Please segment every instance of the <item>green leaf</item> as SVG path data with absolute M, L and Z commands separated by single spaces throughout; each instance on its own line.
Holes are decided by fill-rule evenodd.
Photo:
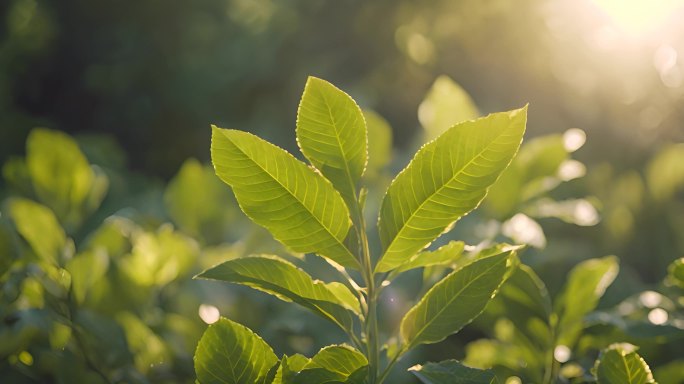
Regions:
M 356 205 L 356 196 L 357 184 L 364 172 L 367 161 L 367 137 L 366 124 L 361 110 L 351 97 L 328 82 L 314 77 L 309 76 L 299 105 L 296 128 L 297 140 L 303 154 L 333 185 L 340 193 L 350 207 Z
M 613 344 L 608 348 L 603 350 L 595 365 L 594 370 L 598 384 L 638 384 L 655 383 L 650 369 L 646 362 L 636 353 L 636 349 L 633 345 L 627 344 Z
M 39 128 L 31 131 L 27 139 L 27 150 L 26 163 L 33 185 L 34 190 L 40 201 L 52 208 L 58 217 L 68 226 L 79 225 L 86 215 L 98 207 L 106 192 L 108 183 L 105 174 L 97 174 L 91 167 L 75 141 L 70 137 L 62 132 Z
M 465 243 L 461 241 L 450 241 L 449 243 L 433 251 L 427 251 L 421 252 L 413 256 L 405 263 L 396 268 L 390 275 L 390 279 L 395 276 L 401 273 L 413 269 L 434 266 L 447 266 L 455 262 L 460 259 L 464 251 Z
M 119 265 L 122 271 L 126 273 L 129 278 L 141 286 L 162 286 L 188 274 L 199 254 L 199 247 L 195 240 L 174 230 L 171 225 L 167 224 L 162 226 L 155 232 L 138 231 L 134 234 L 133 243 L 133 248 L 130 254 L 123 257 L 119 260 Z
M 193 158 L 185 161 L 177 174 L 169 183 L 164 194 L 164 202 L 171 218 L 185 232 L 196 237 L 200 236 L 206 240 L 212 240 L 216 243 L 221 241 L 230 228 L 231 222 L 236 216 L 237 208 L 232 204 L 233 200 L 231 194 L 217 177 L 212 169 L 204 166 L 198 161 Z
M 388 122 L 381 116 L 377 113 L 371 110 L 363 110 L 363 114 L 366 122 L 368 134 L 368 150 L 369 154 L 367 168 L 364 177 L 371 180 L 375 177 L 390 163 L 392 156 L 392 131 Z
M 453 127 L 436 139 L 421 148 L 410 163 L 394 180 L 388 189 L 382 203 L 378 225 L 380 238 L 385 252 L 376 268 L 376 272 L 386 272 L 404 263 L 408 258 L 428 245 L 442 233 L 449 229 L 454 222 L 475 208 L 485 196 L 488 188 L 511 161 L 519 146 L 525 129 L 527 107 L 509 112 L 492 114 L 484 118 L 459 124 Z
M 480 259 L 457 270 L 448 275 L 429 290 L 425 295 L 402 319 L 400 332 L 406 351 L 419 344 L 436 343 L 457 332 L 481 313 L 492 298 L 504 280 L 513 251 Z
M 223 318 L 209 326 L 200 340 L 194 358 L 195 371 L 199 383 L 204 384 L 220 383 L 251 384 L 259 383 L 264 384 L 270 383 L 267 379 L 272 368 L 278 363 L 278 359 L 269 345 L 256 334 L 246 327 L 227 319 Z
M 294 382 L 297 383 L 316 384 L 329 383 L 357 383 L 356 379 L 359 375 L 359 370 L 364 370 L 368 366 L 368 362 L 363 354 L 353 348 L 346 345 L 333 345 L 321 349 L 304 367 L 296 376 Z M 353 377 L 354 381 L 347 381 Z
M 88 291 L 98 282 L 103 278 L 107 271 L 109 266 L 109 259 L 106 252 L 102 249 L 87 251 L 77 255 L 67 263 L 66 268 L 72 276 L 72 290 L 77 303 L 83 303 L 87 296 Z
M 242 284 L 273 295 L 283 300 L 296 302 L 315 313 L 337 324 L 344 329 L 351 330 L 353 323 L 353 316 L 361 313 L 359 303 L 352 293 L 345 286 L 338 283 L 326 284 L 320 281 L 314 281 L 307 273 L 288 262 L 273 256 L 251 256 L 249 257 L 230 260 L 201 273 L 198 277 Z
M 326 179 L 285 151 L 249 133 L 233 130 L 221 129 L 214 126 L 212 130 L 212 159 L 217 175 L 225 182 L 231 186 L 241 208 L 253 221 L 269 230 L 275 238 L 296 252 L 315 252 L 347 267 L 358 268 L 358 261 L 343 243 L 351 224 L 348 210 L 341 196 Z
M 424 365 L 417 365 L 408 369 L 413 374 L 425 384 L 493 384 L 498 382 L 492 370 L 484 370 L 468 367 L 455 360 L 448 360 L 437 363 L 428 363 Z
M 281 363 L 272 384 L 295 384 L 294 380 L 297 374 L 309 363 L 310 359 L 300 354 L 296 354 L 289 356 L 283 356 Z
M 580 263 L 571 270 L 566 284 L 557 303 L 556 312 L 559 318 L 557 343 L 572 349 L 584 326 L 584 317 L 590 312 L 596 308 L 599 300 L 603 295 L 607 287 L 613 282 L 619 270 L 617 258 L 613 256 L 608 256 L 600 259 L 591 259 Z
M 418 112 L 419 121 L 426 131 L 428 139 L 432 139 L 440 135 L 455 124 L 468 120 L 476 119 L 480 114 L 472 99 L 464 89 L 447 76 L 443 75 L 436 79 L 425 98 L 419 107 Z
M 59 263 L 60 257 L 65 248 L 67 239 L 65 233 L 53 212 L 48 208 L 42 205 L 27 199 L 17 198 L 9 201 L 9 214 L 18 232 L 26 241 L 38 257 L 41 260 L 55 265 Z
M 671 263 L 668 267 L 668 275 L 666 280 L 669 284 L 679 286 L 680 288 L 684 288 L 684 258 L 681 258 Z

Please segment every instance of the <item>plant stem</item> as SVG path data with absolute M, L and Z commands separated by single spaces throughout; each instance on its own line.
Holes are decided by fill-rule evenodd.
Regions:
M 364 329 L 366 336 L 366 349 L 369 366 L 369 384 L 376 384 L 379 367 L 379 346 L 377 316 L 377 300 L 378 296 L 374 279 L 373 264 L 371 259 L 364 216 L 360 204 L 357 199 L 356 212 L 358 227 L 357 233 L 362 247 L 362 272 L 366 287 L 366 311 Z
M 391 360 L 380 376 L 378 381 L 377 384 L 382 384 L 386 378 L 387 378 L 395 364 L 397 363 L 399 359 L 402 355 L 404 353 L 405 349 L 402 348 L 402 350 L 398 351 L 395 355 Z

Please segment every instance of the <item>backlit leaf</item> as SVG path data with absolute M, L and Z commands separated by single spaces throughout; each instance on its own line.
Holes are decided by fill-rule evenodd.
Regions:
M 457 270 L 448 275 L 430 289 L 420 301 L 412 308 L 408 312 L 402 320 L 400 333 L 407 350 L 419 344 L 436 343 L 457 332 L 481 313 L 492 298 L 504 280 L 512 252 L 508 252 L 480 259 Z
M 246 327 L 227 319 L 221 318 L 215 323 L 209 326 L 200 340 L 194 357 L 195 369 L 198 382 L 202 384 L 224 383 L 245 384 L 265 384 L 270 383 L 269 376 L 273 367 L 278 363 L 278 359 L 269 345 L 256 334 Z
M 360 314 L 359 302 L 345 286 L 338 283 L 326 284 L 320 281 L 315 281 L 305 272 L 292 264 L 274 256 L 252 256 L 230 260 L 201 273 L 198 277 L 223 281 L 245 285 L 276 296 L 282 300 L 295 302 L 323 317 L 339 325 L 344 329 L 351 329 L 353 315 Z
M 388 189 L 382 203 L 378 225 L 380 238 L 385 251 L 376 269 L 377 273 L 388 271 L 402 264 L 414 254 L 428 245 L 456 221 L 476 207 L 486 195 L 487 189 L 507 166 L 519 147 L 525 128 L 527 107 L 509 112 L 492 114 L 484 118 L 459 124 L 453 127 L 436 139 L 421 148 L 410 163 L 394 180 Z
M 367 137 L 366 124 L 361 110 L 351 97 L 327 81 L 309 76 L 299 105 L 296 132 L 298 143 L 303 154 L 335 187 L 342 195 L 351 208 L 355 203 L 357 184 L 365 169 L 367 161 Z
M 656 383 L 648 365 L 636 352 L 636 347 L 629 344 L 613 344 L 608 349 L 603 350 L 595 365 L 594 370 L 598 384 L 639 384 Z
M 609 256 L 599 259 L 591 259 L 580 263 L 571 270 L 566 284 L 557 303 L 556 311 L 559 315 L 558 334 L 558 344 L 572 349 L 584 326 L 584 317 L 595 308 L 606 289 L 613 281 L 617 275 L 619 268 L 616 256 Z
M 231 186 L 241 208 L 254 222 L 267 228 L 275 238 L 296 252 L 316 253 L 329 258 L 344 266 L 357 268 L 358 263 L 352 254 L 343 243 L 351 224 L 348 210 L 341 196 L 326 179 L 285 151 L 249 133 L 212 127 L 212 159 L 217 175 L 225 182 Z
M 461 122 L 474 119 L 480 116 L 480 114 L 472 99 L 464 89 L 447 76 L 442 75 L 436 79 L 422 103 L 420 105 L 418 111 L 418 117 L 420 122 L 427 134 L 427 139 L 432 139 L 440 135 L 450 127 Z
M 498 382 L 493 371 L 489 370 L 485 370 L 468 367 L 455 360 L 448 360 L 437 363 L 428 363 L 424 365 L 415 365 L 408 370 L 417 377 L 422 383 L 429 384 L 493 384 Z
M 40 259 L 48 263 L 57 264 L 66 244 L 66 236 L 55 215 L 50 209 L 42 205 L 27 199 L 20 198 L 10 200 L 9 205 L 9 214 L 18 232 L 26 241 Z

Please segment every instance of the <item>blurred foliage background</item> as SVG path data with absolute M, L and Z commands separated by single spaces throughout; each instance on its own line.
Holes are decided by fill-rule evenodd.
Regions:
M 235 308 L 246 300 L 255 306 L 253 311 L 232 311 L 233 316 L 290 351 L 309 353 L 329 339 L 324 326 L 308 328 L 285 321 L 264 324 L 261 314 L 273 311 L 296 317 L 304 316 L 262 296 L 255 302 L 239 289 L 221 291 L 228 299 L 218 299 L 199 283 L 176 303 L 165 301 L 164 287 L 182 291 L 177 280 L 222 259 L 277 245 L 264 242 L 265 232 L 245 224 L 224 185 L 216 184 L 208 168 L 210 124 L 251 131 L 297 154 L 293 132 L 298 101 L 308 74 L 327 79 L 352 95 L 369 113 L 368 121 L 392 130 L 394 159 L 390 173 L 373 175 L 374 187 L 382 194 L 391 175 L 405 165 L 414 150 L 444 124 L 530 103 L 527 146 L 508 173 L 520 183 L 494 187 L 490 201 L 447 236 L 471 244 L 501 236 L 534 245 L 522 257 L 542 278 L 553 295 L 561 289 L 567 271 L 581 260 L 615 253 L 620 260 L 620 276 L 603 297 L 602 308 L 612 307 L 646 288 L 658 287 L 667 273 L 667 266 L 684 254 L 684 2 L 680 0 L 652 2 L 601 0 L 445 1 L 419 2 L 399 0 L 317 2 L 260 0 L 198 0 L 190 2 L 4 0 L 0 4 L 0 163 L 4 164 L 1 197 L 24 196 L 49 207 L 79 252 L 86 252 L 92 233 L 107 223 L 125 236 L 125 261 L 112 273 L 145 288 L 155 306 L 193 319 L 183 325 L 197 333 L 196 305 L 205 297 L 214 297 L 214 305 Z M 81 195 L 64 200 L 50 176 L 24 171 L 40 148 L 69 147 L 57 138 L 28 138 L 34 127 L 45 127 L 71 134 L 85 157 L 70 161 L 94 168 Z M 153 278 L 126 273 L 126 263 L 136 263 L 136 251 L 154 246 L 154 239 L 167 236 L 186 243 L 190 255 L 202 254 L 201 262 L 179 262 L 174 270 Z M 174 333 L 166 321 L 139 303 L 140 311 L 115 315 L 128 328 Z M 180 361 L 176 374 L 192 377 L 187 357 L 176 344 L 159 349 Z M 202 185 L 203 202 L 227 202 L 221 211 L 198 202 L 196 185 Z M 462 340 L 446 356 L 462 358 Z M 99 312 L 97 299 L 80 298 Z M 576 163 L 561 170 L 571 154 Z M 36 161 L 49 164 L 62 154 Z M 99 288 L 99 297 L 107 297 L 107 289 Z M 398 312 L 402 304 L 387 304 Z

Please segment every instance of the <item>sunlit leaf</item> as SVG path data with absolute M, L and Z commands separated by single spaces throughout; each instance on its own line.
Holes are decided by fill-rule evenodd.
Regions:
M 368 362 L 363 354 L 351 347 L 344 345 L 333 345 L 321 349 L 303 368 L 295 377 L 294 383 L 336 383 L 361 384 L 356 380 L 359 370 L 365 370 L 368 364 Z
M 684 288 L 684 258 L 679 258 L 681 259 L 676 260 L 669 265 L 668 269 L 668 273 L 667 282 L 673 285 L 677 285 L 681 288 Z
M 427 135 L 427 139 L 432 139 L 438 136 L 454 125 L 463 121 L 475 119 L 480 116 L 479 112 L 472 99 L 464 89 L 447 76 L 442 75 L 436 79 L 418 109 L 418 117 L 421 124 L 426 131 Z
M 246 327 L 222 317 L 220 320 L 209 326 L 200 340 L 195 353 L 194 362 L 198 382 L 202 384 L 224 383 L 247 384 L 270 384 L 269 374 L 274 366 L 278 363 L 278 359 L 269 345 L 256 334 Z
M 366 124 L 362 112 L 351 97 L 327 81 L 309 76 L 299 105 L 296 131 L 298 143 L 304 156 L 329 180 L 341 194 L 349 206 L 353 207 L 356 201 L 357 184 L 364 172 L 367 161 L 367 137 Z
M 273 295 L 283 300 L 295 302 L 323 317 L 330 320 L 339 325 L 344 329 L 351 329 L 353 317 L 351 316 L 360 314 L 359 303 L 349 289 L 338 283 L 326 284 L 320 281 L 315 281 L 304 271 L 285 261 L 274 256 L 251 256 L 227 261 L 202 273 L 197 277 L 223 281 L 246 285 Z
M 684 186 L 684 144 L 675 144 L 666 147 L 657 154 L 651 161 L 648 166 L 646 177 L 650 191 L 655 200 L 661 202 L 672 198 L 678 190 Z
M 525 213 L 538 218 L 554 217 L 562 220 L 568 223 L 584 226 L 591 226 L 596 225 L 599 221 L 599 215 L 595 207 L 587 199 L 569 199 L 561 201 L 555 201 L 549 198 L 543 198 L 536 201 L 529 207 L 525 209 Z
M 27 199 L 17 198 L 9 201 L 8 206 L 9 214 L 18 232 L 26 241 L 38 257 L 43 261 L 54 264 L 58 264 L 63 251 L 66 245 L 66 236 L 63 230 L 53 212 L 48 208 L 42 205 Z
M 300 354 L 296 354 L 289 356 L 283 356 L 281 363 L 272 384 L 296 384 L 295 379 L 296 375 L 310 362 L 310 359 Z
M 414 254 L 428 245 L 456 221 L 476 207 L 485 196 L 488 188 L 506 167 L 518 150 L 525 128 L 527 107 L 514 111 L 494 114 L 474 121 L 465 122 L 453 127 L 436 139 L 421 148 L 410 163 L 394 180 L 388 189 L 382 203 L 378 225 L 384 253 L 376 268 L 376 272 L 385 272 L 402 264 Z
M 133 237 L 133 247 L 131 253 L 119 260 L 120 267 L 132 280 L 143 286 L 164 285 L 189 273 L 199 253 L 199 246 L 193 239 L 173 230 L 170 225 L 164 225 L 154 232 L 137 231 Z
M 83 303 L 89 290 L 106 274 L 109 264 L 109 259 L 106 253 L 101 250 L 99 251 L 87 251 L 79 254 L 67 262 L 66 268 L 70 273 L 72 277 L 72 291 L 77 302 Z
M 513 240 L 516 243 L 529 245 L 536 248 L 544 248 L 546 245 L 546 238 L 543 230 L 540 224 L 536 221 L 524 214 L 518 213 L 502 224 L 501 229 L 502 234 Z
M 313 252 L 329 258 L 344 266 L 358 268 L 358 263 L 353 255 L 343 243 L 351 224 L 348 210 L 341 196 L 326 179 L 285 151 L 249 133 L 212 127 L 212 160 L 218 176 L 225 182 L 231 186 L 241 208 L 252 220 L 268 229 L 274 237 L 296 252 Z
M 505 253 L 480 259 L 457 270 L 448 275 L 429 290 L 425 295 L 402 319 L 400 332 L 404 345 L 409 349 L 420 344 L 436 343 L 457 332 L 481 313 L 492 298 L 503 281 L 511 258 L 511 251 Z
M 204 166 L 195 159 L 189 159 L 184 162 L 177 174 L 169 183 L 164 194 L 164 202 L 170 216 L 179 227 L 188 234 L 217 242 L 224 237 L 230 226 L 230 220 L 235 218 L 235 213 L 234 201 L 230 193 L 216 176 L 212 168 Z
M 429 384 L 493 384 L 498 382 L 492 370 L 485 370 L 468 367 L 455 360 L 448 360 L 437 363 L 429 363 L 422 365 L 415 365 L 408 370 L 419 379 L 422 383 Z
M 34 190 L 40 201 L 53 209 L 58 217 L 67 225 L 72 226 L 79 225 L 85 215 L 97 208 L 104 197 L 107 187 L 106 177 L 102 174 L 96 175 L 75 141 L 70 137 L 62 132 L 39 128 L 32 130 L 27 139 L 27 148 L 26 163 L 32 182 Z
M 363 110 L 363 114 L 366 122 L 368 134 L 368 152 L 369 152 L 366 176 L 370 180 L 378 174 L 390 163 L 392 156 L 392 131 L 388 122 L 381 116 L 377 113 L 371 110 Z
M 463 241 L 450 241 L 449 243 L 433 251 L 427 251 L 421 252 L 413 256 L 405 263 L 399 266 L 397 269 L 393 270 L 390 277 L 409 270 L 423 267 L 438 266 L 447 266 L 454 263 L 463 253 L 465 245 Z
M 613 344 L 608 349 L 603 350 L 595 365 L 594 370 L 598 384 L 639 384 L 656 383 L 648 365 L 636 352 L 636 347 L 629 344 Z
M 599 259 L 590 259 L 578 264 L 570 271 L 567 281 L 556 306 L 556 312 L 559 316 L 558 333 L 558 344 L 572 349 L 584 325 L 584 317 L 595 308 L 606 289 L 614 280 L 619 270 L 617 258 L 613 256 L 609 256 Z

